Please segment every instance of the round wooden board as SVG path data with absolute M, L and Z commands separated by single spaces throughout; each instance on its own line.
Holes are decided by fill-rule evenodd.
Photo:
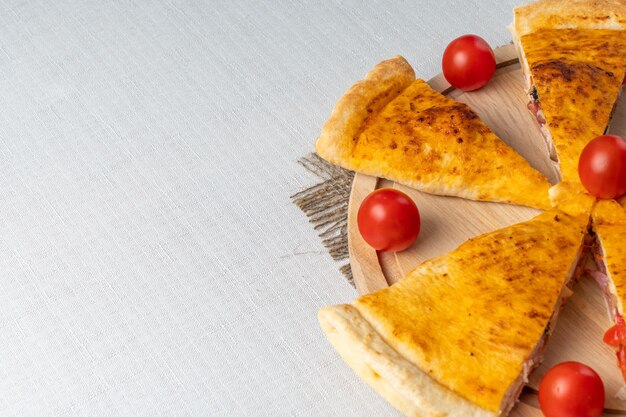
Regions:
M 408 272 L 427 259 L 449 252 L 469 238 L 530 219 L 541 211 L 534 209 L 495 203 L 471 201 L 453 197 L 434 196 L 378 178 L 356 174 L 353 183 L 348 212 L 348 227 L 350 258 L 355 283 L 359 292 L 365 294 L 384 288 L 398 281 Z M 626 403 L 615 396 L 624 385 L 614 351 L 602 343 L 603 331 L 611 325 L 601 292 L 591 280 L 583 277 L 576 286 L 574 294 L 568 301 L 562 312 L 556 328 L 550 340 L 543 364 L 532 373 L 520 402 L 509 415 L 517 417 L 538 417 L 542 415 L 537 405 L 536 390 L 542 377 L 550 367 L 562 361 L 577 360 L 594 368 L 602 376 L 606 392 L 606 412 L 612 415 L 626 415 Z M 465 93 L 450 86 L 441 74 L 428 81 L 434 89 L 467 104 L 504 140 L 554 183 L 558 177 L 547 153 L 542 136 L 526 107 L 528 101 L 515 49 L 512 45 L 495 49 L 498 68 L 492 81 L 481 90 Z M 422 227 L 419 239 L 413 247 L 400 253 L 378 253 L 365 243 L 359 233 L 356 222 L 358 208 L 365 197 L 374 190 L 383 187 L 392 187 L 403 191 L 413 198 L 420 210 Z M 626 95 L 623 95 L 613 119 L 610 132 L 624 136 L 626 132 Z

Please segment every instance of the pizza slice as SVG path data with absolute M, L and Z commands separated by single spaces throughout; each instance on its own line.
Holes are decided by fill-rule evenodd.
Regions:
M 398 57 L 379 63 L 365 78 L 352 86 L 337 103 L 316 144 L 316 152 L 329 162 L 357 172 L 388 179 L 433 194 L 457 196 L 470 199 L 503 202 L 545 209 L 550 207 L 548 192 L 550 185 L 544 175 L 530 166 L 524 158 L 498 138 L 467 105 L 450 99 L 435 91 L 423 80 L 415 78 L 413 69 L 403 57 Z
M 626 65 L 626 0 L 542 0 L 518 7 L 514 11 L 514 21 L 510 27 L 519 56 L 529 95 L 529 108 L 542 132 L 551 158 L 560 170 L 561 178 L 566 181 L 578 181 L 577 165 L 581 151 L 590 140 L 606 131 L 619 95 Z
M 604 200 L 597 203 L 592 212 L 592 227 L 596 237 L 596 241 L 594 245 L 594 254 L 598 270 L 590 272 L 591 276 L 596 280 L 604 294 L 608 309 L 609 316 L 615 325 L 606 332 L 605 341 L 615 347 L 618 359 L 618 364 L 626 381 L 626 325 L 624 321 L 624 306 L 626 299 L 626 209 L 613 200 Z
M 594 198 L 557 185 L 558 208 L 546 211 L 529 221 L 471 239 L 450 253 L 423 263 L 391 287 L 356 299 L 352 304 L 327 307 L 318 312 L 320 323 L 332 345 L 360 377 L 406 416 L 416 417 L 441 416 L 504 416 L 512 409 L 531 371 L 541 362 L 546 342 L 554 327 L 560 310 L 580 272 L 577 266 L 583 250 Z

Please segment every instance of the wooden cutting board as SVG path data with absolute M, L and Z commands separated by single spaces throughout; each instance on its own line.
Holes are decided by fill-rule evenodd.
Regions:
M 535 209 L 496 203 L 470 201 L 452 197 L 434 196 L 378 178 L 355 174 L 349 205 L 348 226 L 350 260 L 357 289 L 362 295 L 386 287 L 398 281 L 408 272 L 426 260 L 451 251 L 469 238 L 530 219 L 541 211 Z M 576 360 L 591 366 L 600 374 L 605 385 L 606 395 L 606 411 L 612 415 L 626 415 L 626 402 L 614 397 L 624 385 L 613 350 L 602 343 L 603 332 L 611 325 L 600 290 L 590 279 L 582 278 L 561 314 L 558 325 L 549 342 L 544 363 L 533 372 L 519 403 L 510 415 L 516 417 L 538 417 L 542 415 L 536 403 L 536 391 L 541 378 L 550 367 L 563 361 Z M 466 103 L 494 130 L 497 135 L 514 148 L 536 168 L 545 174 L 553 184 L 557 178 L 555 169 L 549 159 L 542 136 L 526 107 L 528 99 L 524 90 L 523 79 L 515 50 L 512 45 L 496 49 L 497 69 L 493 79 L 486 87 L 474 92 L 465 93 L 450 86 L 441 73 L 428 82 L 435 89 L 459 101 Z M 412 248 L 399 253 L 378 253 L 365 243 L 359 233 L 356 222 L 358 208 L 365 197 L 374 189 L 392 187 L 404 191 L 416 202 L 421 214 L 422 226 L 419 238 Z M 611 125 L 611 133 L 626 136 L 626 95 L 621 100 Z

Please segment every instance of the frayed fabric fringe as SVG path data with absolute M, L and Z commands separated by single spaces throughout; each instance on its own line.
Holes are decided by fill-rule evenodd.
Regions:
M 328 163 L 317 155 L 312 153 L 298 160 L 299 164 L 307 170 L 320 178 L 321 182 L 291 196 L 292 201 L 303 211 L 318 232 L 323 244 L 327 249 L 331 257 L 336 261 L 344 261 L 349 258 L 347 221 L 348 211 L 348 203 L 354 176 L 352 172 Z M 340 267 L 340 270 L 352 286 L 354 285 L 351 267 L 349 262 Z

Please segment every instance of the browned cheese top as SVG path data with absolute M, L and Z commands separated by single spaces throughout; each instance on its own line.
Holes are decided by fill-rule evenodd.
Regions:
M 566 181 L 578 181 L 578 160 L 584 146 L 592 139 L 604 133 L 620 90 L 626 65 L 626 31 L 617 30 L 567 29 L 543 29 L 521 37 L 521 41 L 533 81 L 536 88 L 542 110 L 557 151 L 561 167 L 562 178 Z
M 409 185 L 419 184 L 416 188 L 432 188 L 444 190 L 463 189 L 472 198 L 480 200 L 497 200 L 543 208 L 548 206 L 547 192 L 549 184 L 544 176 L 529 165 L 527 161 L 495 135 L 466 104 L 454 101 L 431 89 L 427 83 L 418 79 L 367 122 L 351 150 L 350 164 L 356 171 L 375 172 L 380 176 Z
M 550 207 L 547 191 L 550 186 L 547 179 L 514 150 L 498 138 L 466 104 L 457 102 L 435 91 L 423 80 L 415 79 L 413 70 L 403 57 L 399 56 L 379 63 L 362 80 L 357 82 L 340 98 L 316 142 L 316 152 L 330 162 L 360 173 L 384 178 L 433 194 L 458 196 L 471 199 L 503 202 L 545 209 Z
M 558 303 L 563 286 L 569 278 L 588 225 L 591 202 L 585 212 L 577 215 L 570 215 L 555 209 L 543 213 L 529 221 L 471 239 L 449 254 L 427 261 L 411 272 L 400 282 L 388 288 L 356 299 L 354 305 L 392 347 L 414 364 L 450 390 L 488 410 L 499 411 L 508 389 L 518 377 L 535 346 L 539 342 Z

